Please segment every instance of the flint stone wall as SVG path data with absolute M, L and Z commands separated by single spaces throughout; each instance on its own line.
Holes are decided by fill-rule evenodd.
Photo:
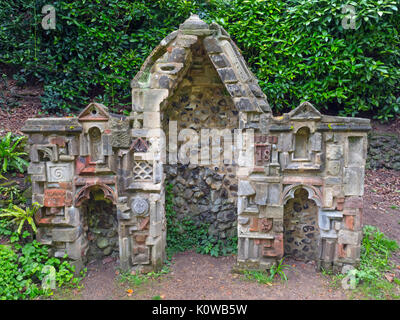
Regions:
M 211 135 L 211 140 L 209 156 L 210 165 L 197 165 L 193 164 L 181 165 L 167 164 L 163 167 L 166 174 L 166 183 L 173 184 L 174 206 L 178 219 L 190 218 L 198 225 L 204 223 L 209 224 L 209 234 L 216 238 L 221 239 L 231 238 L 237 234 L 237 209 L 236 205 L 237 189 L 236 164 L 223 164 L 223 137 L 219 138 L 215 135 Z M 203 44 L 199 42 L 194 45 L 192 52 L 193 63 L 172 97 L 170 98 L 163 114 L 163 126 L 169 140 L 168 124 L 172 121 L 177 121 L 177 135 L 185 129 L 194 129 L 199 136 L 198 148 L 202 147 L 200 134 L 202 129 L 230 129 L 232 139 L 234 130 L 238 125 L 238 112 L 233 102 L 205 50 Z M 184 142 L 178 140 L 178 150 Z M 216 145 L 215 153 L 210 149 Z M 218 162 L 213 164 L 213 156 Z
M 400 137 L 396 134 L 382 133 L 376 132 L 372 132 L 368 135 L 369 141 L 367 163 L 367 168 L 374 169 L 386 168 L 389 169 L 400 170 Z

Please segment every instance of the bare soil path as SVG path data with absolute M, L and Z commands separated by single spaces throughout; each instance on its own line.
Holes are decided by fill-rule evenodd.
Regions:
M 127 283 L 121 284 L 117 279 L 116 273 L 117 267 L 117 262 L 105 264 L 98 262 L 94 265 L 88 267 L 88 274 L 83 282 L 84 288 L 79 291 L 75 290 L 73 294 L 57 296 L 55 298 L 91 300 L 127 299 L 139 300 L 144 299 L 149 300 L 157 296 L 170 300 L 216 300 L 221 299 L 234 300 L 328 300 L 347 299 L 348 294 L 342 290 L 330 286 L 328 277 L 316 272 L 313 264 L 307 264 L 289 259 L 284 261 L 291 266 L 286 272 L 288 279 L 287 283 L 278 281 L 270 285 L 261 284 L 251 281 L 245 280 L 242 275 L 231 273 L 231 269 L 235 262 L 234 256 L 216 258 L 191 252 L 183 252 L 174 256 L 170 272 L 159 279 L 150 281 L 134 288 Z M 129 289 L 133 290 L 132 294 L 127 293 Z

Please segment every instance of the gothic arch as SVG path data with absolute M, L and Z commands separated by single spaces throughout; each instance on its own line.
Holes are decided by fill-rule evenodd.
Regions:
M 293 184 L 295 185 L 290 185 L 285 187 L 282 193 L 281 200 L 281 205 L 285 205 L 288 200 L 292 198 L 294 198 L 294 194 L 296 190 L 303 188 L 304 189 L 308 192 L 308 198 L 314 200 L 317 205 L 318 205 L 320 209 L 322 206 L 322 195 L 320 190 L 313 186 L 302 184 Z
M 95 188 L 98 188 L 102 190 L 104 194 L 104 198 L 110 200 L 113 204 L 117 205 L 117 198 L 115 193 L 113 189 L 109 186 L 104 184 L 99 183 L 88 185 L 85 186 L 81 189 L 79 191 L 76 195 L 74 199 L 74 203 L 76 207 L 80 207 L 85 199 L 90 199 L 90 191 Z

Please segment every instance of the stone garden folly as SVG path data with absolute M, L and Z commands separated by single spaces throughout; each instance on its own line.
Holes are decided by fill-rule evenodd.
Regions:
M 132 91 L 132 111 L 129 117 L 111 114 L 103 104 L 91 103 L 75 118 L 27 119 L 23 131 L 29 136 L 30 164 L 28 171 L 32 179 L 33 201 L 43 205 L 36 217 L 38 227 L 37 240 L 50 246 L 53 256 L 61 257 L 66 254 L 80 269 L 90 256 L 118 255 L 122 269 L 144 271 L 159 269 L 165 258 L 166 234 L 165 203 L 165 184 L 172 183 L 178 217 L 190 216 L 194 221 L 210 223 L 209 233 L 222 240 L 238 236 L 237 268 L 266 269 L 287 254 L 305 260 L 315 260 L 320 268 L 339 270 L 344 264 L 357 264 L 360 254 L 363 185 L 369 123 L 367 119 L 324 116 L 307 102 L 281 117 L 273 117 L 267 100 L 236 46 L 223 28 L 216 24 L 207 25 L 194 14 L 155 48 L 131 83 Z M 229 133 L 238 129 L 243 131 L 241 148 L 235 150 L 234 161 L 220 164 L 184 163 L 176 161 L 186 138 L 180 132 L 199 132 L 203 128 L 223 130 Z M 200 137 L 198 144 L 211 140 L 211 154 L 220 154 L 219 143 L 223 141 L 211 133 L 211 139 Z M 253 129 L 254 136 L 245 132 Z M 170 133 L 179 132 L 178 138 Z M 190 149 L 190 156 L 197 155 Z

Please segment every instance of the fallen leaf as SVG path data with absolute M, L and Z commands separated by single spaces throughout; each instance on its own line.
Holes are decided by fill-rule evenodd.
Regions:
M 160 298 L 163 299 L 165 298 L 165 295 L 160 295 Z
M 116 273 L 114 274 L 119 275 L 119 271 L 118 270 L 114 272 Z
M 131 296 L 133 294 L 133 290 L 131 289 L 127 289 L 126 291 L 128 296 Z
M 131 271 L 131 275 L 136 275 L 136 271 L 132 270 L 134 271 Z
M 392 282 L 395 276 L 396 275 L 391 273 L 387 273 L 386 272 L 385 277 L 389 282 Z
M 293 264 L 292 266 L 293 268 L 296 267 L 296 264 Z
M 209 279 L 215 279 L 213 277 L 209 277 Z

